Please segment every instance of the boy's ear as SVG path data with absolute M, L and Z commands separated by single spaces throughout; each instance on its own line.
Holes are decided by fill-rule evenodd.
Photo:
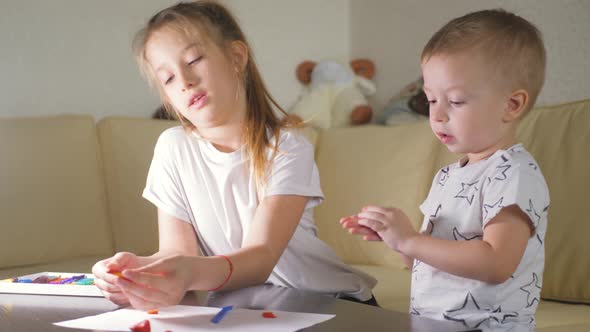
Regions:
M 231 54 L 233 63 L 237 72 L 242 72 L 248 63 L 249 53 L 247 45 L 243 42 L 238 40 L 232 42 L 231 49 Z
M 527 108 L 529 100 L 528 91 L 520 89 L 515 91 L 509 96 L 504 114 L 503 120 L 506 122 L 511 122 L 516 120 L 522 116 Z

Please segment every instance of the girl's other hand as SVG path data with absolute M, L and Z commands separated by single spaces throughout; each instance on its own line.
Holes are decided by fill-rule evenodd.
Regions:
M 119 277 L 111 272 L 118 272 L 127 268 L 133 268 L 139 266 L 138 257 L 134 254 L 127 252 L 120 252 L 109 258 L 100 261 L 95 264 L 92 269 L 92 272 L 95 278 L 95 284 L 107 299 L 118 305 L 125 305 L 130 303 L 128 299 L 117 285 L 116 282 Z
M 189 257 L 181 255 L 172 255 L 167 257 L 159 259 L 152 263 L 136 269 L 126 269 L 122 271 L 123 278 L 119 278 L 115 281 L 118 286 L 134 308 L 142 310 L 147 310 L 179 304 L 185 294 L 189 289 L 192 278 L 191 265 L 188 261 Z

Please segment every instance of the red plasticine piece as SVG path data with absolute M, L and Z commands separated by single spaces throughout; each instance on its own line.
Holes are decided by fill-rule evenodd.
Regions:
M 262 313 L 262 317 L 267 318 L 277 318 L 277 316 L 273 313 L 269 311 L 267 311 Z
M 131 325 L 130 330 L 133 332 L 151 332 L 151 329 L 149 320 L 144 320 L 132 326 Z

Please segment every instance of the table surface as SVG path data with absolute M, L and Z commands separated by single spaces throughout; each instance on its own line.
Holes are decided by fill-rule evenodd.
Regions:
M 463 329 L 444 321 L 437 321 L 352 302 L 310 292 L 268 285 L 263 285 L 230 292 L 207 293 L 203 292 L 190 292 L 180 304 L 219 307 L 231 305 L 243 308 L 315 313 L 335 314 L 335 318 L 303 330 L 307 332 L 345 331 L 410 331 L 414 332 L 429 331 L 459 331 Z M 74 319 L 118 309 L 117 306 L 103 298 L 13 294 L 0 294 L 0 331 L 22 332 L 53 331 L 88 331 L 59 327 L 51 323 L 55 322 Z

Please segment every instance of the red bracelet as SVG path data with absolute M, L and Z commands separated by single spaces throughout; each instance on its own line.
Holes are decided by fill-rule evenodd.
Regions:
M 233 273 L 233 264 L 232 262 L 227 256 L 223 255 L 218 255 L 216 256 L 224 258 L 228 263 L 229 265 L 229 273 L 224 281 L 217 287 L 209 290 L 210 291 L 216 291 L 220 289 L 226 285 L 230 279 Z

